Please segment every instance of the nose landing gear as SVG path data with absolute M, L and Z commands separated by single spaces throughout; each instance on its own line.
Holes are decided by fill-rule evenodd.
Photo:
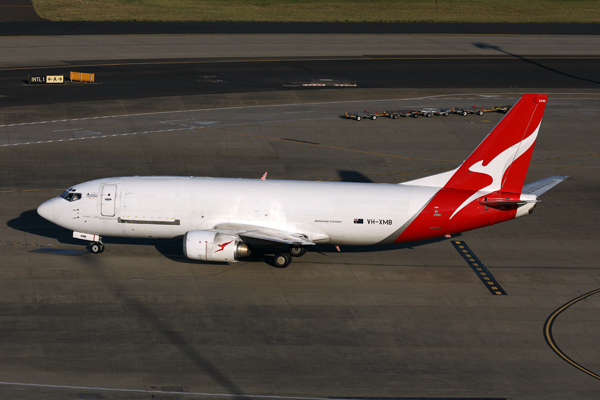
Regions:
M 83 240 L 90 241 L 90 245 L 86 248 L 91 252 L 95 254 L 101 253 L 104 251 L 104 247 L 101 236 L 95 234 L 91 234 L 74 231 L 73 234 L 73 238 Z
M 104 244 L 100 241 L 96 242 L 92 242 L 89 246 L 89 251 L 95 254 L 102 253 L 104 250 Z

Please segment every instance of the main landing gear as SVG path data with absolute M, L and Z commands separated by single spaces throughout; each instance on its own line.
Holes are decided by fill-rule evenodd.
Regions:
M 96 242 L 94 242 L 90 243 L 89 247 L 89 251 L 95 254 L 102 253 L 104 250 L 104 244 L 100 241 Z
M 289 249 L 290 254 L 294 257 L 299 257 L 303 256 L 306 252 L 307 250 L 305 246 L 299 245 L 291 245 Z
M 292 257 L 290 253 L 281 251 L 274 254 L 274 263 L 276 267 L 281 268 L 285 268 L 290 265 L 292 261 Z
M 291 245 L 288 252 L 284 251 L 281 249 L 276 249 L 274 257 L 274 263 L 276 267 L 281 268 L 285 268 L 290 265 L 292 261 L 292 257 L 300 257 L 304 255 L 307 250 L 305 246 L 299 245 Z

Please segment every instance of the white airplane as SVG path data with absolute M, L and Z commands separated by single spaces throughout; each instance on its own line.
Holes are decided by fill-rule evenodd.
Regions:
M 532 212 L 540 195 L 568 177 L 558 176 L 523 185 L 547 101 L 547 94 L 525 94 L 463 163 L 455 170 L 399 184 L 323 182 L 193 177 L 118 177 L 94 180 L 73 186 L 57 197 L 45 202 L 36 209 L 42 217 L 73 232 L 73 237 L 90 241 L 90 252 L 101 253 L 104 249 L 101 236 L 140 238 L 183 238 L 184 254 L 190 259 L 207 261 L 232 262 L 249 255 L 252 246 L 268 246 L 274 249 L 274 264 L 279 267 L 289 266 L 293 256 L 298 257 L 306 253 L 306 246 L 328 243 L 338 245 L 372 245 L 416 241 L 451 235 L 520 217 Z

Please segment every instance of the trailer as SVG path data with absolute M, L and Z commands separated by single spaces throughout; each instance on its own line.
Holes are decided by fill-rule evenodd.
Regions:
M 364 112 L 355 112 L 351 113 L 345 112 L 345 117 L 349 119 L 353 119 L 357 121 L 359 121 L 362 119 L 367 119 L 376 120 L 378 116 L 382 116 L 377 112 L 373 113 L 365 110 Z
M 394 119 L 398 119 L 398 117 L 400 117 L 402 112 L 405 112 L 403 111 L 398 110 L 394 111 L 383 111 L 382 114 L 383 115 L 389 118 Z
M 453 111 L 449 109 L 433 108 L 424 108 L 420 110 L 419 111 L 420 115 L 422 115 L 428 118 L 429 118 L 435 115 L 440 116 L 447 116 Z
M 486 112 L 485 108 L 478 108 L 474 106 L 470 108 L 453 108 L 452 111 L 453 113 L 465 116 L 468 114 L 476 114 L 480 116 L 481 116 Z
M 399 117 L 411 117 L 416 118 L 420 115 L 420 111 L 412 110 L 408 110 L 404 109 L 404 110 L 389 111 L 385 111 L 381 114 L 383 114 L 388 117 L 393 119 L 397 119 Z

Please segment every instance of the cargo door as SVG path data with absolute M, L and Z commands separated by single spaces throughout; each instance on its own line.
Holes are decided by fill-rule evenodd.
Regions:
M 101 198 L 101 216 L 111 217 L 115 216 L 115 211 L 116 193 L 117 185 L 109 184 L 103 186 Z

